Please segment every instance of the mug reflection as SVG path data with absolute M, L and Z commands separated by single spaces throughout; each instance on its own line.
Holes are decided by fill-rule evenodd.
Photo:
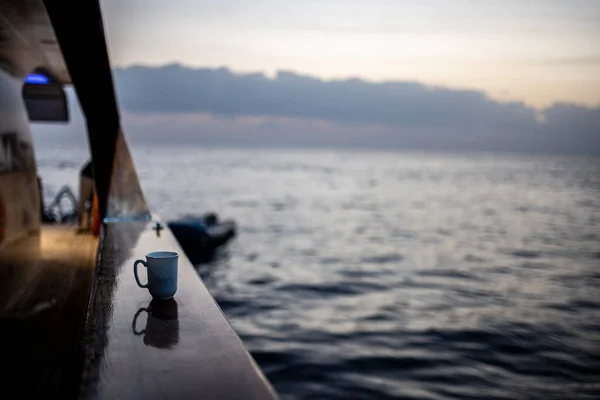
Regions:
M 174 348 L 179 342 L 179 332 L 178 309 L 177 303 L 174 299 L 160 300 L 155 300 L 151 301 L 147 307 L 141 308 L 135 313 L 132 325 L 133 333 L 138 336 L 143 336 L 144 345 L 165 349 Z M 138 318 L 143 311 L 148 314 L 145 328 L 138 331 L 137 324 Z

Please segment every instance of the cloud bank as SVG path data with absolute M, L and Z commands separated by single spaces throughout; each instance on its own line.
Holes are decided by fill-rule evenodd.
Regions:
M 261 74 L 237 74 L 225 68 L 213 69 L 194 69 L 175 64 L 161 67 L 134 66 L 114 71 L 119 101 L 136 136 L 144 130 L 147 137 L 159 140 L 161 135 L 188 141 L 194 140 L 243 145 L 255 144 L 330 145 L 465 150 L 501 150 L 573 153 L 600 153 L 600 109 L 567 104 L 558 104 L 540 111 L 519 102 L 501 102 L 490 99 L 482 92 L 432 87 L 413 82 L 371 82 L 355 79 L 329 81 L 280 70 L 273 79 Z
M 177 64 L 160 67 L 138 66 L 114 69 L 115 82 L 126 131 L 134 141 L 152 141 L 166 143 L 195 143 L 266 146 L 271 145 L 369 147 L 434 150 L 455 150 L 514 151 L 552 153 L 600 154 L 600 109 L 568 104 L 556 104 L 544 110 L 537 110 L 522 103 L 494 101 L 481 92 L 427 86 L 413 82 L 371 82 L 355 79 L 330 81 L 283 71 L 271 78 L 260 73 L 239 74 L 226 69 L 188 68 Z

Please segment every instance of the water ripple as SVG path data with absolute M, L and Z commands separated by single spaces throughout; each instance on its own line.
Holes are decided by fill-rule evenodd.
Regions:
M 591 158 L 545 157 L 498 155 L 459 155 L 325 151 L 177 148 L 177 157 L 157 146 L 132 146 L 148 202 L 163 219 L 210 210 L 237 221 L 240 229 L 227 258 L 198 270 L 231 323 L 283 399 L 600 399 L 600 300 L 598 188 L 600 160 Z M 36 154 L 44 182 L 51 188 L 61 188 L 70 173 L 75 183 L 79 168 L 60 161 L 80 159 L 61 147 L 43 148 Z

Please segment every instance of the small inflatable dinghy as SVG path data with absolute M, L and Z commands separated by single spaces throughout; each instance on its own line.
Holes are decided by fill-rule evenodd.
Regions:
M 229 220 L 219 221 L 218 216 L 212 212 L 199 217 L 195 216 L 186 216 L 180 219 L 168 222 L 169 227 L 190 260 L 194 265 L 210 261 L 214 256 L 217 249 L 229 242 L 236 234 L 236 226 L 234 221 Z

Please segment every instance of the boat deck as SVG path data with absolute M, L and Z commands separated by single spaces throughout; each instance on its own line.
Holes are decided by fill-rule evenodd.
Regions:
M 276 394 L 263 376 L 187 259 L 170 231 L 156 232 L 149 222 L 104 224 L 101 247 L 97 238 L 67 226 L 44 226 L 39 236 L 30 236 L 0 251 L 0 381 L 5 392 L 16 398 L 84 398 L 97 399 L 142 398 L 267 399 L 276 398 Z M 179 252 L 178 290 L 173 300 L 154 302 L 147 290 L 138 288 L 133 278 L 132 267 L 134 260 L 156 249 Z
M 39 235 L 26 237 L 0 251 L 0 357 L 3 361 L 1 373 L 4 391 L 25 398 L 66 398 L 76 396 L 83 358 L 80 346 L 93 277 L 98 239 L 89 233 L 79 233 L 76 226 L 52 225 L 43 225 Z

